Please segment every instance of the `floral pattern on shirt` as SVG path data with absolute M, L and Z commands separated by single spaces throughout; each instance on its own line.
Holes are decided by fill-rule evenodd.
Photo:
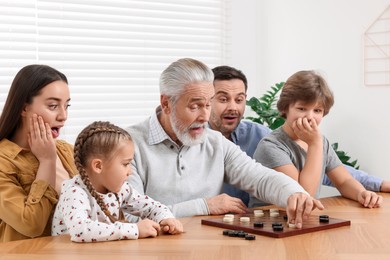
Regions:
M 76 176 L 70 180 L 64 182 L 61 193 L 53 219 L 52 228 L 52 235 L 70 234 L 72 241 L 79 242 L 90 242 L 105 241 L 125 239 L 138 239 L 138 228 L 135 223 L 111 222 L 101 209 L 94 198 L 90 194 L 80 177 Z M 123 211 L 139 217 L 142 219 L 147 218 L 152 220 L 158 223 L 162 220 L 168 218 L 174 218 L 168 207 L 154 200 L 146 195 L 141 195 L 126 182 L 125 182 L 116 197 L 114 193 L 101 194 L 108 209 L 114 217 L 118 218 L 120 211 Z

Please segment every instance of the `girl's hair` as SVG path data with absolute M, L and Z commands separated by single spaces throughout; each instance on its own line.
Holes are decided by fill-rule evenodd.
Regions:
M 0 140 L 5 139 L 3 138 L 11 139 L 15 132 L 21 125 L 21 114 L 26 104 L 31 104 L 34 97 L 39 95 L 44 87 L 55 81 L 61 81 L 68 83 L 66 76 L 62 73 L 51 67 L 46 65 L 40 65 L 34 64 L 23 67 L 16 75 L 11 86 L 2 112 L 0 118 Z
M 286 118 L 286 113 L 288 110 L 290 104 L 293 104 L 299 101 L 309 104 L 316 102 L 320 102 L 324 109 L 324 116 L 328 114 L 330 110 L 334 103 L 334 97 L 332 92 L 323 77 L 314 71 L 299 71 L 294 74 L 288 78 L 283 87 L 279 99 L 277 103 L 277 107 L 282 117 Z
M 114 154 L 115 150 L 119 143 L 127 140 L 128 141 L 132 142 L 132 139 L 129 133 L 123 129 L 108 122 L 95 121 L 83 129 L 78 136 L 75 142 L 74 151 L 74 156 L 75 164 L 83 181 L 91 195 L 95 198 L 98 204 L 109 219 L 114 222 L 119 220 L 112 216 L 102 198 L 96 191 L 92 185 L 85 169 L 92 158 L 100 156 L 108 160 L 111 160 Z
M 192 83 L 201 82 L 207 81 L 212 83 L 214 79 L 213 73 L 211 69 L 203 63 L 197 60 L 189 58 L 184 58 L 176 61 L 169 65 L 162 73 L 160 77 L 160 94 L 164 95 L 169 96 L 173 104 L 175 104 L 180 95 L 184 92 L 187 86 Z

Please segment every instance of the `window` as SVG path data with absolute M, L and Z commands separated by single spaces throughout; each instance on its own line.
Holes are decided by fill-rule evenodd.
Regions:
M 36 63 L 49 65 L 63 72 L 68 78 L 72 101 L 66 126 L 59 137 L 73 143 L 78 133 L 88 124 L 95 120 L 107 120 L 123 127 L 145 120 L 154 110 L 159 102 L 159 91 L 158 82 L 161 71 L 175 60 L 185 57 L 192 57 L 200 60 L 212 67 L 228 62 L 230 50 L 230 2 L 225 0 L 138 0 L 86 0 L 82 1 L 74 0 L 10 0 L 0 2 L 0 83 L 0 111 L 3 106 L 11 83 L 16 73 L 26 65 Z

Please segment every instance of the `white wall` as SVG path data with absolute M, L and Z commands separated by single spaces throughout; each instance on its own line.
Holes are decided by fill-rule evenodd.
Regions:
M 255 0 L 232 0 L 232 47 L 231 49 L 232 53 L 230 65 L 243 71 L 247 78 L 249 84 L 248 93 L 248 97 L 257 96 L 263 92 L 259 91 L 258 85 L 263 74 L 259 66 L 259 57 L 258 53 L 262 46 L 261 41 L 258 41 L 259 27 L 259 17 L 258 13 L 259 1 Z
M 341 149 L 347 152 L 353 159 L 357 159 L 361 169 L 367 171 L 371 174 L 390 180 L 390 174 L 387 168 L 387 162 L 390 158 L 390 139 L 388 135 L 390 127 L 390 109 L 386 109 L 390 93 L 390 87 L 368 87 L 364 85 L 363 76 L 363 36 L 365 31 L 390 4 L 390 0 L 297 0 L 293 1 L 285 0 L 233 0 L 233 39 L 232 44 L 233 54 L 231 63 L 236 67 L 241 69 L 247 74 L 250 85 L 249 97 L 262 95 L 274 83 L 286 80 L 294 72 L 305 69 L 315 69 L 321 71 L 327 80 L 335 95 L 336 103 L 321 125 L 322 132 L 327 136 L 331 143 L 338 142 Z

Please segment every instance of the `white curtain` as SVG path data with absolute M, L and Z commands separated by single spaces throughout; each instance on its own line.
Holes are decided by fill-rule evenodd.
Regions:
M 66 126 L 59 137 L 73 143 L 78 133 L 88 124 L 95 120 L 107 120 L 123 127 L 142 121 L 152 113 L 159 102 L 158 78 L 163 69 L 178 58 L 189 57 L 199 59 L 211 67 L 228 63 L 230 55 L 230 0 L 138 0 L 8 0 L 1 0 L 0 5 L 0 112 L 3 107 L 11 83 L 16 73 L 26 65 L 36 63 L 49 65 L 61 71 L 68 77 L 71 94 L 71 105 Z

